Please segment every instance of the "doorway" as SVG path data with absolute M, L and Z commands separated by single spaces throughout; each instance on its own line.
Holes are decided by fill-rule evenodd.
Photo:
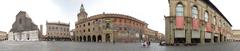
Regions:
M 110 34 L 106 34 L 106 42 L 110 42 Z

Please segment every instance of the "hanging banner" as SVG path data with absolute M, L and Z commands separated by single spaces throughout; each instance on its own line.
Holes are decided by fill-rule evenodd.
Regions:
M 206 31 L 209 32 L 211 32 L 212 27 L 211 29 L 211 23 L 207 23 L 206 27 Z
M 192 26 L 194 30 L 198 30 L 199 28 L 199 20 L 197 19 L 193 19 L 192 22 Z
M 177 16 L 176 19 L 176 28 L 181 29 L 185 28 L 184 27 L 184 17 L 182 16 Z
M 218 27 L 218 31 L 220 34 L 221 30 L 221 27 Z
M 213 30 L 217 33 L 219 33 L 218 28 L 217 26 L 213 27 L 216 29 Z

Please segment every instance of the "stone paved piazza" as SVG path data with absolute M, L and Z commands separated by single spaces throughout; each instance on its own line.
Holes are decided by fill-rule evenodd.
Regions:
M 220 43 L 210 44 L 194 46 L 159 46 L 158 43 L 152 43 L 150 47 L 146 48 L 147 47 L 142 47 L 140 43 L 114 43 L 116 44 L 110 43 L 98 43 L 80 42 L 65 42 L 61 41 L 53 42 L 48 41 L 30 42 L 17 42 L 4 41 L 0 42 L 0 51 L 239 51 L 240 49 L 240 43 L 238 42 L 234 42 Z

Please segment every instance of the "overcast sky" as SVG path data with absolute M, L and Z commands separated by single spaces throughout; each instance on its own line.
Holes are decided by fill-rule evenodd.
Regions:
M 71 26 L 70 29 L 74 29 L 75 27 L 74 25 L 77 20 L 77 15 L 80 11 L 80 7 L 81 3 L 83 3 L 86 11 L 88 14 L 88 16 L 92 16 L 98 14 L 102 14 L 103 12 L 108 13 L 117 13 L 131 16 L 143 21 L 144 21 L 150 25 L 147 26 L 151 29 L 156 30 L 162 33 L 165 33 L 165 28 L 164 15 L 168 16 L 169 14 L 168 0 L 0 0 L 0 31 L 4 31 L 8 33 L 11 28 L 13 23 L 14 23 L 16 14 L 20 11 L 26 11 L 32 19 L 34 23 L 38 25 L 43 24 L 45 29 L 46 20 L 47 21 L 52 22 L 56 22 L 60 21 L 61 22 L 70 23 Z M 233 25 L 232 29 L 240 29 L 240 25 L 239 22 L 240 14 L 237 12 L 240 12 L 240 6 L 236 6 L 240 4 L 240 0 L 211 0 L 214 5 L 224 14 L 231 23 Z

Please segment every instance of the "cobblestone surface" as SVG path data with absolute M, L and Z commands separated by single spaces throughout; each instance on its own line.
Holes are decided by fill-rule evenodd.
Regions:
M 108 43 L 98 43 L 80 42 L 61 42 L 63 41 L 53 42 L 42 41 L 36 42 L 15 42 L 3 41 L 1 42 L 0 43 L 0 51 L 239 51 L 240 49 L 240 43 L 236 42 L 229 42 L 219 43 L 209 44 L 194 46 L 159 46 L 158 43 L 152 43 L 150 47 L 143 47 L 142 48 L 141 43 Z

